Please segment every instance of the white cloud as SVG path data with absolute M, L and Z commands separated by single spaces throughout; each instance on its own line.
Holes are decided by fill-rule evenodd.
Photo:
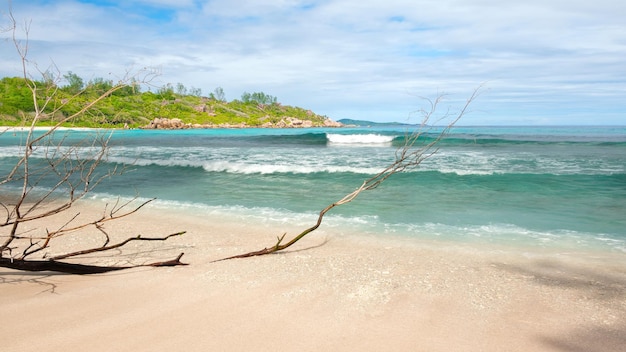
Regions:
M 106 1 L 107 5 L 98 5 L 99 1 L 60 0 L 54 1 L 13 2 L 15 18 L 31 19 L 31 59 L 44 64 L 52 59 L 62 71 L 72 71 L 86 77 L 104 76 L 111 72 L 123 72 L 130 66 L 162 66 L 161 82 L 180 82 L 209 92 L 219 85 L 224 88 L 228 98 L 238 98 L 243 91 L 262 91 L 277 96 L 282 103 L 302 106 L 337 119 L 344 117 L 383 120 L 400 120 L 419 107 L 418 95 L 431 97 L 442 91 L 451 93 L 451 103 L 459 102 L 483 82 L 489 88 L 476 104 L 476 112 L 465 119 L 467 124 L 505 124 L 538 123 L 562 124 L 583 123 L 626 124 L 626 24 L 626 3 L 608 0 L 587 1 L 535 0 L 513 3 L 490 0 L 443 0 L 433 1 L 389 0 L 385 2 L 354 0 L 286 0 L 278 1 L 238 0 L 186 1 L 164 0 Z M 14 75 L 19 62 L 11 64 L 10 46 L 5 41 L 0 57 L 0 75 Z

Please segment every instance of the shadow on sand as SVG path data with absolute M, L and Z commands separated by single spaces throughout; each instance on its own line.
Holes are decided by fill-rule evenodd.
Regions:
M 549 350 L 568 352 L 626 352 L 626 267 L 616 265 L 600 270 L 570 264 L 555 260 L 540 260 L 523 267 L 503 264 L 493 264 L 501 269 L 517 275 L 521 275 L 537 285 L 574 290 L 581 298 L 610 313 L 611 321 L 594 321 L 590 318 L 587 326 L 580 327 L 560 336 L 550 336 L 548 331 L 538 338 Z M 578 309 L 573 305 L 570 309 Z

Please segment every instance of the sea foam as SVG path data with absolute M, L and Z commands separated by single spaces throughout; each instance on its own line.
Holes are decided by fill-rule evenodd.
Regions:
M 390 145 L 395 137 L 391 136 L 376 134 L 334 134 L 328 133 L 327 138 L 330 144 L 351 145 L 365 146 L 368 145 Z

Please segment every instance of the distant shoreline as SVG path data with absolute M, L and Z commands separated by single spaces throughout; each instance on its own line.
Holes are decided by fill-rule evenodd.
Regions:
M 230 125 L 202 125 L 202 126 L 163 128 L 156 128 L 136 127 L 132 128 L 118 127 L 68 127 L 64 126 L 60 127 L 48 126 L 37 126 L 33 127 L 19 126 L 0 126 L 0 134 L 9 131 L 18 131 L 22 132 L 30 130 L 39 131 L 47 131 L 53 129 L 66 131 L 71 130 L 87 131 L 92 130 L 159 130 L 163 131 L 186 130 L 217 129 L 301 129 L 324 128 L 334 128 L 339 129 L 344 128 L 365 127 L 363 126 L 352 125 L 330 126 L 290 126 L 280 127 L 274 126 L 270 127 L 266 126 L 231 125 Z

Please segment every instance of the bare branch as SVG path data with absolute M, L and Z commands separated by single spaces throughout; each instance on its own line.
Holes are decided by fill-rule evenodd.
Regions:
M 139 235 L 135 237 L 128 238 L 118 243 L 112 245 L 93 248 L 55 256 L 50 259 L 55 261 L 88 254 L 106 251 L 119 248 L 124 246 L 129 243 L 133 241 L 164 241 L 172 237 L 183 235 L 187 231 L 183 231 L 175 233 L 162 237 L 142 237 Z
M 36 272 L 47 271 L 61 272 L 62 273 L 83 275 L 104 273 L 142 267 L 161 267 L 184 266 L 189 264 L 179 261 L 185 253 L 180 253 L 175 259 L 145 264 L 122 266 L 106 266 L 71 263 L 49 260 L 19 260 L 11 258 L 6 258 L 0 257 L 0 267 L 26 271 L 32 271 Z
M 91 135 L 76 143 L 68 138 L 69 134 L 60 134 L 62 125 L 82 116 L 91 116 L 97 104 L 129 84 L 145 83 L 153 79 L 158 72 L 145 68 L 135 73 L 129 70 L 118 82 L 105 92 L 91 99 L 74 113 L 63 115 L 61 110 L 86 91 L 80 91 L 65 99 L 56 99 L 59 88 L 49 70 L 43 71 L 27 59 L 29 46 L 28 41 L 30 22 L 26 22 L 21 30 L 25 39 L 18 39 L 18 24 L 10 10 L 8 31 L 12 33 L 12 41 L 22 65 L 22 78 L 31 95 L 34 108 L 32 120 L 27 121 L 24 113 L 25 136 L 20 147 L 20 156 L 7 175 L 0 180 L 0 185 L 11 183 L 18 185 L 20 190 L 14 195 L 1 194 L 0 209 L 3 213 L 0 219 L 0 237 L 3 241 L 0 245 L 0 267 L 37 271 L 48 270 L 79 274 L 104 272 L 142 266 L 163 266 L 184 265 L 180 260 L 182 253 L 175 259 L 147 264 L 121 266 L 103 266 L 66 263 L 59 260 L 79 257 L 93 253 L 107 252 L 121 248 L 132 242 L 165 241 L 170 238 L 182 235 L 183 231 L 160 237 L 143 237 L 139 234 L 111 244 L 119 236 L 110 236 L 105 228 L 106 224 L 134 214 L 154 199 L 137 202 L 138 197 L 122 202 L 118 199 L 112 207 L 107 204 L 101 215 L 95 215 L 89 220 L 80 219 L 80 212 L 73 214 L 65 213 L 89 193 L 105 179 L 120 174 L 125 169 L 114 166 L 108 168 L 104 165 L 107 160 L 112 133 Z M 54 240 L 67 235 L 78 233 L 82 236 L 94 236 L 88 229 L 95 230 L 95 238 L 100 239 L 100 245 L 76 250 L 52 248 L 60 242 Z M 68 215 L 59 225 L 46 224 L 45 232 L 38 228 L 25 230 L 25 224 L 30 223 L 41 227 L 42 222 L 60 214 Z M 45 78 L 42 84 L 30 76 L 29 71 L 33 66 Z M 46 119 L 54 121 L 53 125 L 44 131 L 35 128 L 39 122 Z M 58 253 L 48 258 L 48 250 Z M 33 259 L 38 257 L 46 260 Z
M 434 116 L 443 98 L 440 94 L 435 100 L 426 100 L 430 108 L 426 110 L 419 110 L 423 117 L 420 127 L 416 130 L 406 135 L 404 145 L 396 150 L 395 159 L 391 164 L 374 176 L 366 180 L 356 189 L 339 200 L 329 205 L 320 212 L 315 225 L 305 230 L 286 243 L 282 243 L 285 235 L 279 237 L 277 242 L 274 246 L 251 252 L 216 260 L 220 261 L 229 259 L 242 258 L 271 254 L 288 248 L 316 229 L 320 226 L 326 213 L 335 207 L 349 203 L 356 199 L 362 192 L 376 189 L 392 175 L 418 167 L 422 162 L 436 154 L 439 149 L 438 143 L 448 134 L 450 130 L 467 112 L 470 105 L 478 96 L 482 87 L 475 89 L 458 113 L 452 114 L 449 109 L 439 117 Z M 428 127 L 433 118 L 436 123 L 448 121 L 435 139 L 429 142 L 421 142 L 420 138 L 424 132 L 424 128 Z

